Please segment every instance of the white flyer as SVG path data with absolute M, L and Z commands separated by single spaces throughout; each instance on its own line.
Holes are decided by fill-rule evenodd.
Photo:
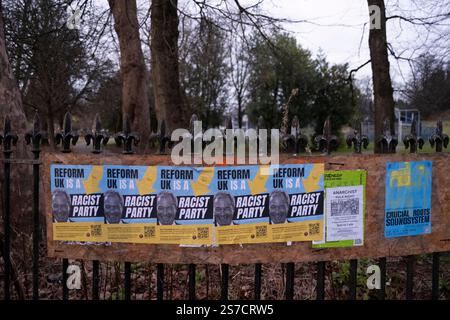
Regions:
M 326 241 L 357 240 L 363 239 L 363 185 L 351 186 L 327 188 L 326 199 L 326 214 L 327 226 Z

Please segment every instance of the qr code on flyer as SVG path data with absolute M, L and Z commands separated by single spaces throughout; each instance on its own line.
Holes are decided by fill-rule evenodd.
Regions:
M 202 227 L 197 229 L 198 235 L 197 234 L 198 239 L 208 239 L 209 237 L 209 228 L 206 228 Z
M 150 238 L 155 237 L 156 233 L 155 235 L 155 228 L 154 226 L 148 227 L 149 226 L 144 226 L 144 237 L 146 238 Z
M 256 226 L 256 235 L 257 239 L 259 237 L 266 237 L 267 235 L 267 226 Z
M 102 226 L 100 225 L 91 225 L 90 228 L 91 232 L 90 232 L 92 237 L 95 237 L 102 236 Z
M 331 216 L 347 216 L 358 215 L 359 213 L 359 199 L 355 198 L 351 199 L 348 199 L 344 200 L 340 199 L 336 200 L 331 200 L 330 207 L 330 212 Z
M 309 234 L 312 235 L 319 234 L 320 232 L 320 225 L 319 223 L 315 223 L 313 224 L 309 224 Z

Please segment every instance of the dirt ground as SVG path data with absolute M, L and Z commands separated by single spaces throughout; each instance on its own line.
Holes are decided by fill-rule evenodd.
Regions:
M 40 299 L 62 299 L 62 263 L 60 259 L 47 258 L 43 252 L 40 263 Z M 119 263 L 100 263 L 100 299 L 113 300 L 124 298 L 124 265 Z M 141 300 L 156 299 L 156 265 L 151 263 L 132 264 L 132 299 Z M 326 262 L 326 299 L 343 300 L 348 298 L 349 262 Z M 254 299 L 254 265 L 229 266 L 229 299 Z M 220 299 L 221 270 L 219 265 L 196 265 L 196 299 Z M 263 264 L 261 294 L 263 300 L 278 300 L 285 298 L 285 264 Z M 188 299 L 188 265 L 165 265 L 164 299 Z M 295 267 L 294 299 L 303 300 L 313 300 L 316 296 L 316 263 L 297 263 Z M 387 276 L 386 299 L 405 299 L 406 269 L 406 258 L 387 258 Z M 414 299 L 431 299 L 431 272 L 432 262 L 431 255 L 416 256 L 414 272 Z M 69 291 L 69 299 L 92 299 L 92 263 L 88 261 L 70 260 L 70 264 L 80 265 L 82 278 L 81 289 Z M 32 276 L 30 259 L 20 259 L 18 254 L 14 254 L 15 268 L 18 272 L 20 285 L 26 299 L 32 299 Z M 376 291 L 367 289 L 367 279 L 366 270 L 369 265 L 376 264 L 377 260 L 365 259 L 358 262 L 357 299 L 367 300 L 377 298 Z M 440 299 L 450 299 L 450 254 L 442 254 L 440 266 Z M 3 260 L 0 264 L 0 297 L 3 297 Z M 15 299 L 19 298 L 15 289 L 11 290 Z M 25 249 L 25 257 L 31 257 L 31 252 Z

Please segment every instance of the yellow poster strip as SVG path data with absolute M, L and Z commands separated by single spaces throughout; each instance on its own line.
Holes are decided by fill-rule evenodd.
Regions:
M 321 240 L 323 236 L 323 220 L 310 220 L 306 221 L 298 222 L 293 223 L 275 224 L 270 225 L 270 232 L 272 236 L 271 242 L 279 242 L 300 241 L 304 241 Z
M 53 223 L 53 239 L 60 241 L 74 241 L 97 242 L 103 242 L 107 241 L 107 236 L 105 230 L 105 226 L 103 222 L 62 222 L 58 223 Z
M 153 243 L 157 243 L 157 229 L 155 224 L 139 224 L 111 224 L 105 225 L 107 236 L 107 240 L 111 242 L 134 243 L 143 243 L 148 244 Z
M 157 238 L 156 243 L 172 244 L 191 245 L 212 245 L 212 225 L 200 225 L 184 225 L 162 226 L 157 226 L 156 230 L 157 234 Z
M 323 233 L 322 220 L 311 220 L 309 221 L 297 222 L 293 223 L 277 224 L 260 223 L 256 224 L 248 224 L 229 226 L 223 226 L 215 227 L 215 242 L 220 245 L 231 244 L 249 244 L 279 242 L 302 241 L 309 241 L 317 239 L 322 239 Z
M 262 223 L 252 224 L 247 224 L 228 226 L 221 226 L 215 227 L 215 240 L 218 245 L 227 244 L 262 243 L 271 242 L 272 236 L 272 231 L 267 222 Z

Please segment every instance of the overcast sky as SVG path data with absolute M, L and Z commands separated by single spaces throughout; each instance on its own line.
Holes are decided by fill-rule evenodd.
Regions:
M 367 41 L 367 36 L 368 32 L 364 32 L 364 37 L 362 41 L 361 50 L 359 50 L 361 39 L 363 33 L 364 23 L 368 22 L 369 17 L 367 3 L 365 0 L 267 0 L 265 6 L 270 10 L 273 15 L 280 17 L 284 17 L 295 20 L 306 20 L 312 23 L 296 23 L 284 25 L 286 29 L 292 31 L 302 46 L 309 49 L 314 53 L 318 53 L 320 49 L 325 53 L 329 61 L 336 63 L 343 63 L 347 62 L 353 67 L 361 64 L 368 60 L 369 55 Z M 360 72 L 366 75 L 370 75 L 370 68 Z
M 274 16 L 296 20 L 305 20 L 311 23 L 296 23 L 284 24 L 285 29 L 292 31 L 301 46 L 307 48 L 315 54 L 323 51 L 330 62 L 335 63 L 348 63 L 351 69 L 358 67 L 370 59 L 368 44 L 369 27 L 365 25 L 369 22 L 369 13 L 367 0 L 265 0 L 263 4 L 264 10 Z M 437 47 L 432 35 L 425 30 L 423 26 L 415 26 L 398 19 L 388 20 L 387 29 L 388 41 L 397 55 L 408 58 L 415 57 L 423 51 L 422 44 L 432 44 Z M 444 4 L 436 0 L 385 0 L 388 16 L 399 14 L 405 17 L 429 17 L 436 14 L 443 13 L 448 14 L 449 4 Z M 391 68 L 391 76 L 394 82 L 394 87 L 400 88 L 409 77 L 411 71 L 409 62 L 397 60 L 390 56 Z M 440 43 L 445 48 L 449 48 L 450 32 L 447 19 L 439 33 L 448 35 Z M 354 76 L 358 79 L 371 77 L 371 68 L 369 63 Z
M 262 13 L 275 17 L 303 21 L 298 23 L 284 23 L 284 28 L 295 36 L 301 46 L 308 49 L 315 55 L 323 52 L 330 63 L 348 63 L 350 70 L 358 67 L 370 59 L 368 44 L 369 26 L 369 12 L 367 0 L 239 0 L 243 6 L 253 5 L 258 2 L 262 3 Z M 423 43 L 433 43 L 430 36 L 422 26 L 414 26 L 398 19 L 388 20 L 387 29 L 388 41 L 397 55 L 408 58 L 415 57 L 422 51 L 416 49 Z M 399 14 L 406 17 L 427 17 L 439 13 L 447 14 L 450 9 L 450 4 L 442 4 L 441 0 L 385 0 L 388 16 Z M 410 77 L 410 63 L 390 57 L 391 67 L 391 74 L 394 84 L 394 88 L 400 88 Z M 354 75 L 358 79 L 371 78 L 371 68 L 369 64 Z M 191 0 L 179 0 L 179 6 L 196 7 Z M 224 3 L 220 0 L 207 0 L 210 5 L 216 3 Z M 445 40 L 444 47 L 449 48 L 450 35 Z M 446 25 L 446 32 L 450 34 L 450 25 Z M 147 0 L 137 0 L 147 5 Z
M 368 44 L 368 27 L 363 25 L 369 21 L 369 12 L 366 0 L 267 0 L 264 4 L 266 10 L 276 16 L 297 20 L 306 20 L 312 23 L 292 23 L 284 25 L 286 29 L 293 32 L 299 44 L 317 54 L 322 50 L 331 63 L 348 63 L 352 70 L 370 59 Z M 392 71 L 394 80 L 399 82 L 403 81 L 396 61 L 392 61 Z M 357 73 L 355 78 L 371 77 L 371 69 L 369 64 Z M 407 66 L 400 66 L 406 78 L 409 72 Z M 403 38 L 407 37 L 407 33 L 403 33 Z

